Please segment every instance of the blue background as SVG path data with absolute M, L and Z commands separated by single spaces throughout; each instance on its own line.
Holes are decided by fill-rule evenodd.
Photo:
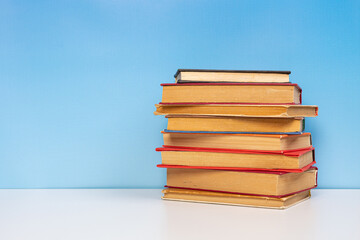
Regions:
M 319 170 L 319 184 L 321 188 L 360 188 L 359 92 L 360 42 L 360 1 L 153 1 L 3 1 L 0 7 L 0 188 L 62 188 L 95 187 L 146 188 L 161 187 L 165 182 L 165 171 L 154 166 L 160 162 L 160 154 L 153 149 L 162 144 L 161 131 L 166 125 L 165 118 L 153 116 L 154 104 L 161 100 L 161 82 L 173 82 L 173 75 L 178 68 L 245 69 L 252 70 L 292 70 L 291 81 L 299 84 L 303 89 L 303 103 L 319 105 L 319 117 L 307 119 L 306 129 L 312 133 Z

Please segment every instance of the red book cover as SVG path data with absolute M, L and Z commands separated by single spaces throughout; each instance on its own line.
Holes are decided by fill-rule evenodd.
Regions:
M 249 168 L 229 167 L 222 167 L 202 166 L 192 166 L 176 165 L 158 164 L 157 167 L 162 168 L 177 168 L 196 169 L 217 170 L 222 170 L 237 171 L 263 173 L 279 174 L 279 175 L 287 173 L 296 173 L 303 172 L 309 169 L 315 164 L 316 164 L 316 161 L 314 161 L 300 169 L 276 169 L 256 168 Z
M 307 148 L 298 149 L 290 150 L 278 150 L 280 151 L 272 150 L 274 151 L 268 150 L 255 150 L 237 149 L 233 149 L 211 148 L 203 148 L 191 147 L 169 146 L 163 145 L 163 147 L 161 148 L 156 148 L 156 151 L 180 151 L 201 152 L 207 152 L 224 153 L 228 153 L 249 154 L 271 154 L 282 155 L 287 156 L 298 157 L 310 151 L 314 150 L 314 147 L 311 146 Z

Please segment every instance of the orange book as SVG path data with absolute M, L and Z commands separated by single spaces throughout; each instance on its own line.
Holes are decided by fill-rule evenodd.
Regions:
M 163 195 L 162 199 L 166 200 L 183 201 L 187 202 L 206 203 L 214 204 L 231 205 L 240 206 L 257 207 L 268 208 L 281 209 L 285 209 L 310 198 L 310 190 L 308 190 L 291 195 L 279 198 L 274 197 L 262 196 L 257 196 L 242 194 L 226 193 L 210 191 L 198 190 L 187 189 L 171 188 L 167 188 L 162 191 Z
M 175 115 L 167 115 L 168 123 L 166 131 L 183 132 L 198 132 L 221 133 L 255 133 L 278 134 L 301 133 L 304 129 L 304 118 L 269 118 L 247 117 L 212 116 L 205 116 Z
M 162 103 L 262 103 L 285 104 L 301 104 L 301 89 L 297 84 L 287 83 L 184 83 L 182 84 L 161 84 L 163 87 Z
M 167 183 L 166 187 L 183 189 L 200 190 L 227 193 L 251 195 L 257 196 L 274 197 L 279 198 L 291 195 L 317 187 L 317 167 L 312 167 L 304 172 L 296 173 L 261 171 L 239 171 L 199 169 L 177 168 L 167 168 Z
M 180 104 L 176 103 L 161 103 L 155 105 L 156 109 L 154 113 L 156 115 L 196 115 L 223 116 L 252 117 L 270 117 L 285 118 L 308 117 L 316 117 L 318 114 L 318 107 L 310 105 L 283 105 L 261 104 L 224 104 L 190 103 L 184 103 Z
M 271 151 L 284 151 L 298 149 L 309 148 L 312 144 L 311 135 L 310 133 L 294 134 L 290 135 L 286 134 L 242 134 L 220 133 L 203 133 L 195 132 L 191 133 L 185 132 L 172 132 L 162 131 L 164 143 L 165 146 L 184 147 L 209 148 L 219 148 L 256 150 Z
M 174 165 L 195 167 L 196 166 L 204 167 L 225 168 L 223 167 L 234 168 L 261 169 L 282 169 L 284 172 L 286 169 L 293 170 L 300 170 L 309 167 L 314 164 L 314 148 L 310 147 L 306 149 L 302 149 L 287 151 L 272 151 L 250 150 L 219 149 L 201 148 L 172 147 L 165 147 L 161 148 L 157 148 L 156 151 L 160 151 L 162 156 L 162 164 L 167 165 Z

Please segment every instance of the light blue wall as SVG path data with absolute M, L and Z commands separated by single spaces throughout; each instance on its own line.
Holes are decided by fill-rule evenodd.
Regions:
M 360 1 L 154 1 L 113 1 L 109 0 L 75 1 L 5 1 L 0 2 L 0 188 L 40 188 L 103 187 L 142 188 L 161 187 L 165 182 L 165 171 L 154 167 L 160 160 L 160 154 L 153 150 L 162 143 L 160 131 L 165 128 L 166 122 L 163 118 L 153 116 L 154 104 L 161 100 L 160 82 L 173 82 L 173 75 L 177 68 L 258 69 L 273 70 L 292 70 L 291 79 L 303 88 L 304 104 L 317 104 L 319 108 L 319 117 L 307 120 L 307 130 L 312 132 L 319 169 L 319 184 L 321 188 L 360 188 L 359 122 L 360 84 Z

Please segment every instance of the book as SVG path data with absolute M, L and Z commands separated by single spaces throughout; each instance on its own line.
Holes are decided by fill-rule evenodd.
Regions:
M 276 151 L 282 151 L 306 148 L 308 148 L 312 145 L 311 134 L 307 133 L 287 135 L 265 134 L 235 134 L 227 133 L 223 134 L 213 133 L 201 133 L 193 132 L 195 133 L 177 132 L 168 132 L 162 131 L 164 143 L 165 146 L 185 147 L 212 148 L 246 149 L 251 150 Z
M 174 188 L 211 191 L 229 193 L 252 195 L 271 197 L 283 197 L 314 188 L 317 186 L 317 167 L 312 167 L 304 172 L 298 173 L 255 171 L 240 171 L 218 170 L 199 169 L 177 168 L 167 168 L 167 183 L 166 187 Z
M 285 104 L 301 104 L 301 89 L 297 84 L 287 83 L 184 83 L 182 84 L 160 84 L 163 86 L 162 103 L 262 103 Z
M 172 103 L 161 103 L 155 105 L 156 109 L 154 113 L 156 115 L 199 115 L 232 116 L 255 117 L 272 117 L 283 118 L 306 117 L 316 117 L 318 114 L 318 106 L 300 105 L 277 105 L 255 104 L 217 104 L 195 103 L 182 104 Z
M 307 165 L 302 168 L 294 169 L 276 169 L 258 168 L 238 167 L 227 167 L 219 166 L 221 167 L 203 166 L 192 166 L 176 165 L 158 164 L 157 167 L 162 168 L 175 168 L 194 169 L 200 169 L 217 170 L 221 170 L 240 171 L 253 171 L 257 172 L 261 171 L 272 172 L 290 172 L 294 173 L 299 172 L 303 172 L 311 168 L 316 162 L 314 160 L 313 162 Z
M 208 191 L 203 191 L 187 189 L 168 188 L 161 191 L 165 195 L 163 195 L 162 199 L 167 200 L 183 201 L 187 202 L 208 203 L 231 205 L 243 206 L 254 207 L 273 208 L 278 209 L 285 209 L 310 198 L 311 197 L 310 190 L 308 190 L 291 195 L 279 198 L 238 194 L 225 193 Z
M 172 130 L 176 131 L 201 132 L 235 133 L 270 133 L 274 134 L 295 133 L 301 133 L 304 129 L 304 118 L 262 118 L 252 117 L 208 116 L 196 115 L 198 116 L 184 115 L 167 115 L 168 120 L 167 131 Z
M 245 150 L 223 149 L 199 148 L 171 147 L 162 147 L 155 150 L 161 152 L 162 160 L 162 164 L 170 165 L 191 166 L 218 167 L 224 167 L 262 169 L 301 169 L 308 166 L 314 162 L 314 148 L 310 147 L 306 149 L 292 150 L 287 152 L 269 151 L 268 152 L 257 150 Z
M 177 83 L 196 82 L 278 82 L 280 83 L 289 82 L 289 77 L 290 71 L 265 71 L 231 70 L 220 70 L 198 69 L 178 69 L 174 76 Z

